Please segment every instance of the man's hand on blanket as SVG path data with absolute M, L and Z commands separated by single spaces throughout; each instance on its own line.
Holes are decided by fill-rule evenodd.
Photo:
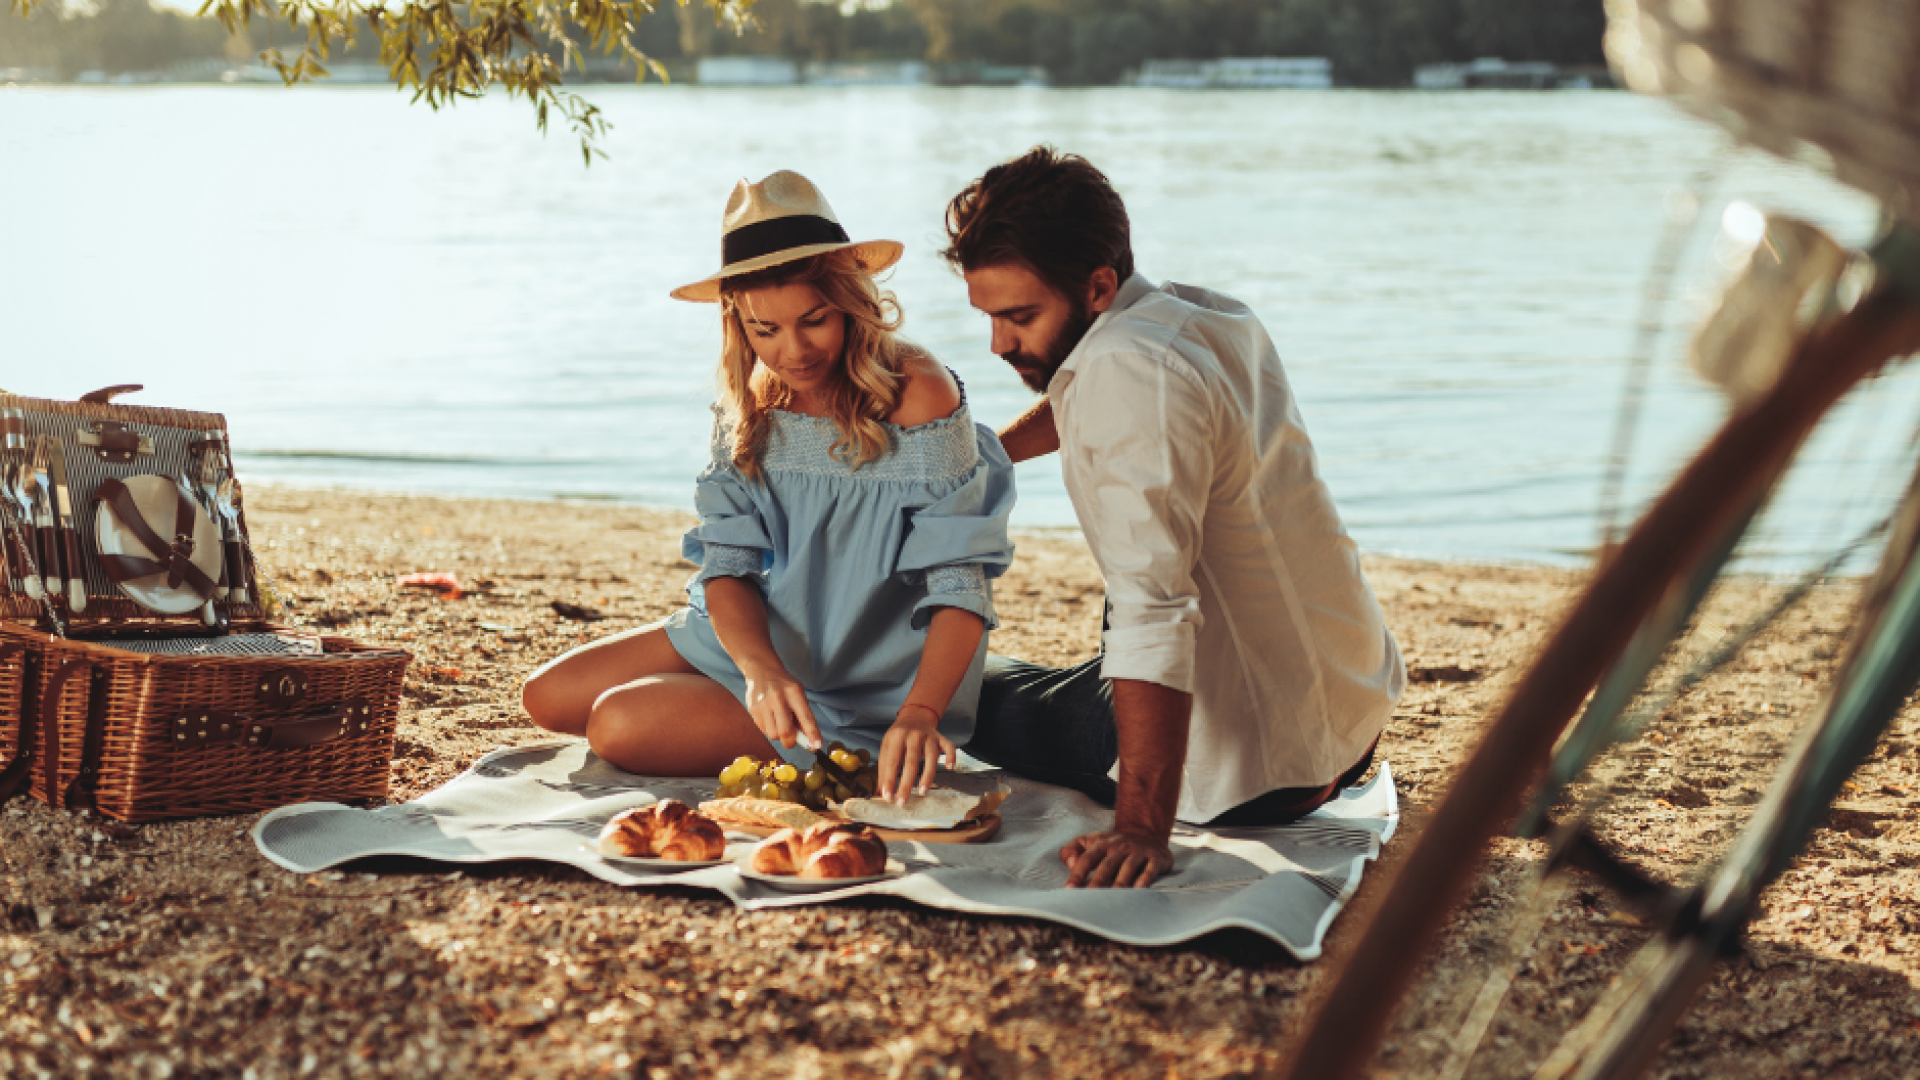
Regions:
M 909 795 L 925 794 L 933 782 L 938 764 L 943 757 L 949 768 L 958 768 L 958 753 L 956 745 L 937 731 L 940 716 L 927 706 L 910 704 L 902 707 L 883 739 L 878 762 L 879 779 L 876 794 L 879 798 L 904 804 Z
M 1069 871 L 1068 888 L 1093 887 L 1144 888 L 1172 867 L 1172 854 L 1166 841 L 1124 832 L 1109 831 L 1081 836 L 1064 846 L 1059 854 Z
M 741 665 L 746 684 L 745 704 L 755 725 L 768 739 L 790 749 L 798 743 L 811 750 L 823 745 L 819 729 L 810 709 L 804 686 L 779 664 L 762 665 Z

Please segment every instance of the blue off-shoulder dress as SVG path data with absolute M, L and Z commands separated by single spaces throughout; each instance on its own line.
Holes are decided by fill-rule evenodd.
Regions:
M 731 420 L 717 405 L 710 463 L 697 480 L 696 507 L 702 522 L 685 535 L 682 552 L 701 567 L 688 586 L 690 604 L 664 623 L 673 646 L 687 662 L 743 699 L 745 678 L 719 642 L 705 610 L 704 583 L 714 577 L 739 576 L 757 583 L 765 597 L 771 642 L 789 672 L 803 685 L 824 739 L 875 752 L 913 683 L 933 608 L 948 606 L 970 610 L 995 626 L 989 583 L 1009 566 L 1013 552 L 1006 525 L 1016 496 L 1012 463 L 992 430 L 972 422 L 964 398 L 952 416 L 908 429 L 889 425 L 891 452 L 854 470 L 829 452 L 839 435 L 833 420 L 777 411 L 762 461 L 762 480 L 751 481 L 732 465 Z M 938 728 L 961 746 L 973 732 L 986 649 L 985 635 Z M 811 762 L 811 754 L 798 748 L 781 753 L 799 765 Z

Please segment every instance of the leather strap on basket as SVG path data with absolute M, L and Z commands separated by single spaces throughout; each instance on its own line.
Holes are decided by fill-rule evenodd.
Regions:
M 30 772 L 33 753 L 35 710 L 28 707 L 27 698 L 33 687 L 23 684 L 19 709 L 21 726 L 17 733 L 14 758 L 0 768 L 0 804 L 10 800 L 19 790 L 25 778 Z M 0 645 L 0 663 L 5 663 L 17 653 L 25 653 L 24 644 Z
M 116 584 L 165 573 L 168 588 L 179 588 L 183 583 L 201 600 L 211 599 L 218 584 L 192 563 L 194 529 L 198 512 L 185 494 L 176 490 L 175 540 L 170 544 L 155 533 L 140 514 L 131 493 L 120 480 L 108 477 L 96 488 L 96 498 L 106 503 L 119 523 L 130 531 L 149 552 L 164 553 L 165 562 L 136 556 L 100 554 L 99 561 L 108 578 Z
M 104 686 L 95 686 L 89 693 L 87 716 L 81 751 L 80 765 L 74 780 L 69 783 L 59 801 L 69 811 L 92 810 L 96 808 L 96 799 L 110 698 Z M 89 668 L 93 677 L 98 679 L 108 674 L 108 668 L 83 665 Z
M 42 684 L 38 689 L 39 706 L 28 709 L 23 699 L 22 720 L 16 756 L 0 773 L 0 803 L 4 803 L 22 791 L 29 779 L 36 754 L 37 728 L 41 717 L 53 718 L 47 726 L 46 748 L 40 755 L 46 759 L 49 789 L 55 784 L 58 762 L 58 735 L 57 712 L 66 686 L 75 677 L 92 668 L 91 664 L 62 656 L 54 671 L 41 673 Z
M 271 722 L 261 721 L 240 713 L 211 710 L 195 710 L 175 718 L 172 727 L 171 743 L 177 748 L 192 749 L 204 746 L 238 746 L 249 749 L 280 750 L 303 749 L 366 734 L 372 727 L 372 706 L 362 699 L 353 699 L 320 712 L 301 718 Z

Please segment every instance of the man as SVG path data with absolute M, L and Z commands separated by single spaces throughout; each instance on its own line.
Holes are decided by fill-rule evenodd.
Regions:
M 947 212 L 947 258 L 964 275 L 972 305 L 992 318 L 992 347 L 1044 401 L 1000 434 L 1015 462 L 1059 450 L 1065 484 L 1108 591 L 1101 657 L 1075 668 L 1055 669 L 991 657 L 970 754 L 1023 775 L 1076 788 L 1115 808 L 1112 829 L 1076 839 L 1061 851 L 1071 886 L 1147 886 L 1172 867 L 1169 839 L 1175 820 L 1213 826 L 1278 824 L 1300 817 L 1361 778 L 1406 679 L 1403 662 L 1323 482 L 1280 359 L 1262 324 L 1243 304 L 1209 290 L 1169 283 L 1156 288 L 1134 270 L 1126 208 L 1103 174 L 1084 159 L 1042 147 L 992 169 L 952 200 Z

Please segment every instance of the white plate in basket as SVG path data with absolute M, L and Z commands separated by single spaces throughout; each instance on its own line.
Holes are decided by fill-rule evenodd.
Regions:
M 123 593 L 147 609 L 162 614 L 186 614 L 202 607 L 205 602 L 183 583 L 179 588 L 168 588 L 164 573 L 117 584 Z M 126 555 L 151 559 L 164 557 L 165 553 L 150 553 L 116 518 L 105 502 L 100 502 L 95 511 L 94 532 L 96 548 L 102 555 Z M 201 509 L 194 504 L 194 540 L 196 552 L 222 552 L 221 533 Z M 165 477 L 133 477 L 126 481 L 128 487 L 142 493 L 161 486 L 170 494 L 173 486 Z M 221 577 L 221 554 L 214 554 L 210 562 L 205 556 L 194 561 L 216 581 Z M 172 533 L 172 524 L 170 520 L 166 528 L 155 532 L 164 538 Z

